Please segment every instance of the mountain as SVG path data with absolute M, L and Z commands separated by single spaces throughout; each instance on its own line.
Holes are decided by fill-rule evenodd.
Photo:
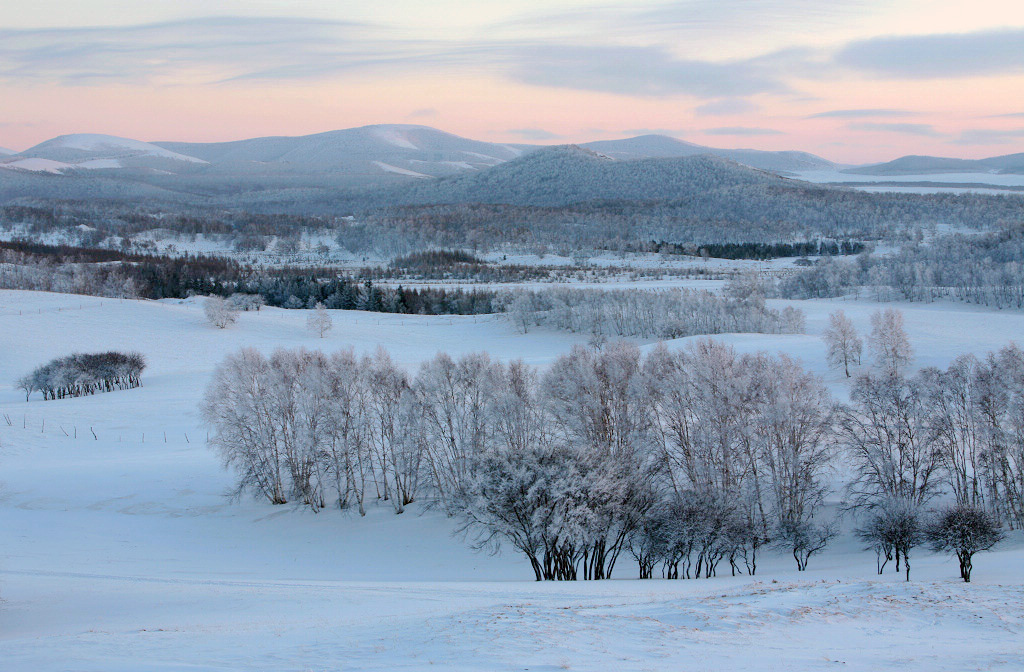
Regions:
M 810 153 L 795 151 L 767 151 L 747 149 L 721 149 L 699 145 L 663 135 L 644 135 L 625 139 L 585 143 L 581 146 L 614 158 L 625 160 L 645 158 L 672 158 L 708 154 L 732 160 L 750 167 L 777 172 L 790 172 L 804 170 L 834 169 L 836 164 Z
M 3 147 L 0 147 L 0 156 L 12 155 L 18 153 L 13 150 L 8 149 Z
M 705 154 L 672 158 L 646 158 L 623 161 L 585 147 L 568 145 L 540 149 L 484 171 L 425 182 L 414 183 L 372 194 L 371 201 L 411 205 L 468 203 L 507 204 L 521 206 L 556 207 L 595 201 L 668 201 L 690 198 L 696 194 L 753 186 L 798 184 L 773 174 L 743 166 L 729 160 Z
M 424 126 L 412 125 L 375 125 L 296 137 L 269 137 L 219 143 L 160 142 L 155 144 L 167 150 L 201 158 L 212 165 L 208 172 L 250 174 L 309 174 L 340 173 L 356 176 L 402 176 L 412 178 L 439 177 L 493 166 L 518 157 L 525 151 L 523 147 L 472 140 Z
M 976 160 L 926 156 L 905 156 L 888 162 L 847 169 L 841 172 L 851 174 L 885 176 L 892 175 L 959 173 L 993 173 L 1024 174 L 1024 153 L 1020 153 Z
M 131 139 L 99 134 L 75 134 L 65 135 L 46 141 L 27 150 L 10 156 L 0 166 L 49 172 L 80 169 L 136 169 L 165 170 L 207 163 L 200 159 L 168 150 L 149 143 Z

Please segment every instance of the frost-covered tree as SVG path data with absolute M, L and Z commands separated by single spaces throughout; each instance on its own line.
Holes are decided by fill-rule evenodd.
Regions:
M 322 338 L 328 333 L 333 326 L 333 321 L 330 315 L 327 311 L 323 303 L 317 302 L 313 310 L 307 318 L 307 329 Z
M 905 367 L 912 361 L 913 351 L 903 325 L 903 316 L 901 312 L 892 308 L 887 308 L 873 313 L 871 318 L 872 330 L 868 337 L 868 343 L 875 363 L 885 374 L 893 376 L 900 374 Z
M 876 566 L 878 573 L 882 574 L 887 563 L 895 557 L 896 563 L 896 572 L 900 571 L 901 557 L 907 581 L 910 577 L 910 550 L 924 541 L 924 525 L 920 506 L 912 501 L 904 499 L 892 498 L 884 500 L 868 512 L 864 525 L 857 530 L 857 536 L 876 552 Z
M 840 439 L 852 461 L 855 472 L 849 488 L 855 506 L 869 508 L 891 498 L 906 500 L 921 506 L 937 494 L 940 483 L 941 455 L 929 436 L 929 420 L 919 380 L 887 375 L 866 375 L 858 378 L 851 391 L 851 406 L 842 410 L 839 420 Z
M 214 326 L 220 329 L 224 329 L 236 322 L 238 315 L 238 310 L 221 296 L 210 296 L 205 299 L 203 305 L 204 314 L 209 322 Z
M 973 555 L 979 552 L 990 550 L 1005 537 L 994 515 L 984 510 L 966 505 L 956 505 L 940 511 L 933 522 L 926 529 L 927 538 L 933 550 L 937 552 L 954 552 L 958 558 L 961 577 L 966 583 L 971 581 Z
M 823 333 L 823 337 L 827 350 L 826 354 L 829 365 L 835 368 L 842 368 L 846 376 L 850 377 L 850 364 L 860 364 L 863 345 L 852 322 L 840 309 L 830 314 L 829 319 L 829 326 Z

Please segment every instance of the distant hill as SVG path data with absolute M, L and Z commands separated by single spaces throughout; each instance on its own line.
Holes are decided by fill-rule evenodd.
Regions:
M 673 158 L 707 154 L 729 159 L 751 167 L 776 172 L 790 172 L 804 170 L 832 169 L 836 167 L 834 163 L 810 153 L 795 151 L 766 151 L 747 149 L 721 149 L 699 145 L 663 135 L 645 135 L 621 140 L 599 141 L 586 143 L 581 146 L 618 159 L 661 158 Z
M 224 173 L 307 174 L 340 173 L 365 176 L 394 175 L 415 178 L 439 177 L 493 166 L 520 156 L 525 150 L 515 146 L 472 140 L 424 126 L 408 125 L 375 125 L 297 137 L 269 137 L 219 143 L 158 142 L 154 144 L 168 150 L 202 158 L 211 164 L 210 172 Z
M 541 149 L 485 171 L 408 185 L 371 195 L 374 201 L 408 205 L 474 203 L 507 204 L 521 206 L 555 207 L 595 201 L 671 201 L 708 193 L 748 186 L 773 185 L 783 187 L 793 182 L 770 173 L 753 169 L 726 159 L 704 154 L 674 158 L 651 158 L 623 161 L 584 147 L 567 145 Z
M 60 136 L 8 157 L 1 165 L 23 169 L 50 172 L 86 169 L 90 170 L 125 169 L 174 170 L 206 163 L 202 159 L 174 152 L 146 142 L 114 136 L 97 134 L 74 134 Z
M 847 169 L 841 172 L 850 174 L 891 176 L 918 174 L 979 173 L 999 173 L 1024 174 L 1024 153 L 1020 153 L 976 160 L 926 156 L 905 156 L 889 162 Z

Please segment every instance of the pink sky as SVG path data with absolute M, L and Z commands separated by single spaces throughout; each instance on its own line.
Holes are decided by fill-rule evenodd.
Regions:
M 461 1 L 357 3 L 315 1 L 223 0 L 215 4 L 196 1 L 40 0 L 7 9 L 0 43 L 0 145 L 19 151 L 61 133 L 106 133 L 145 140 L 219 141 L 266 135 L 297 135 L 375 123 L 420 123 L 470 137 L 491 141 L 565 143 L 659 132 L 710 146 L 804 150 L 849 163 L 885 160 L 908 153 L 974 158 L 1024 151 L 1024 3 L 983 0 L 869 0 L 833 4 L 800 0 L 694 0 L 600 4 L 576 0 L 470 3 Z

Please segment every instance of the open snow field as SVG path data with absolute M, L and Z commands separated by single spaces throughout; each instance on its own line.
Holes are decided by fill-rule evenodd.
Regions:
M 236 326 L 222 331 L 208 325 L 197 302 L 128 301 L 0 290 L 0 414 L 0 463 L 0 671 L 479 670 L 941 670 L 1024 669 L 1024 541 L 1017 532 L 996 552 L 977 556 L 973 584 L 961 584 L 954 559 L 917 550 L 909 585 L 892 573 L 876 577 L 874 553 L 862 551 L 848 533 L 798 575 L 790 558 L 772 554 L 759 563 L 758 576 L 686 581 L 637 581 L 632 560 L 622 557 L 613 581 L 536 584 L 525 561 L 510 552 L 495 556 L 471 552 L 444 517 L 415 505 L 400 517 L 379 506 L 363 519 L 353 513 L 321 512 L 224 497 L 234 481 L 207 447 L 197 408 L 213 367 L 240 346 L 372 350 L 383 344 L 398 362 L 411 368 L 441 350 L 457 354 L 480 350 L 542 367 L 586 337 L 542 331 L 520 334 L 498 317 L 422 317 L 333 311 L 334 329 L 322 340 L 306 332 L 306 312 L 271 309 L 242 314 Z M 962 352 L 983 353 L 1024 337 L 1024 314 L 952 304 L 909 304 L 902 307 L 918 364 L 943 366 Z M 77 399 L 27 402 L 11 381 L 54 356 L 112 348 L 139 350 L 150 360 L 141 388 Z M 824 376 L 837 397 L 846 397 L 846 380 L 825 368 L 821 334 L 829 312 L 841 306 L 864 334 L 876 304 L 850 301 L 791 302 L 807 312 L 807 335 L 722 335 L 740 351 L 783 350 Z

